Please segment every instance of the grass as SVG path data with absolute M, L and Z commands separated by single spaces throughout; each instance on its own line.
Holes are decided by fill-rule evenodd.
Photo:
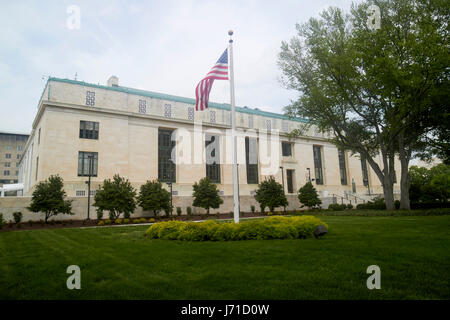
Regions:
M 320 216 L 330 227 L 330 233 L 322 239 L 219 242 L 190 242 L 150 240 L 143 237 L 147 226 L 131 226 L 116 228 L 32 230 L 0 233 L 0 299 L 446 299 L 450 299 L 450 232 L 450 216 L 374 217 Z M 374 264 L 381 267 L 381 290 L 368 290 L 366 286 L 366 268 Z M 73 264 L 81 267 L 81 290 L 70 290 L 66 289 L 67 267 Z

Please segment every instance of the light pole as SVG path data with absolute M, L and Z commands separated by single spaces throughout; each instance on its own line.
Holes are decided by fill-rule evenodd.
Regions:
M 173 201 L 172 182 L 167 182 L 167 184 L 170 188 L 170 194 L 171 198 L 170 209 L 171 210 L 170 214 L 172 217 L 173 209 Z

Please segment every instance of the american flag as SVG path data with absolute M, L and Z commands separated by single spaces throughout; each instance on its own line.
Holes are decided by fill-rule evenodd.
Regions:
M 203 110 L 208 108 L 208 104 L 209 94 L 214 80 L 228 80 L 228 53 L 226 49 L 215 64 L 207 75 L 199 83 L 196 88 L 196 110 Z

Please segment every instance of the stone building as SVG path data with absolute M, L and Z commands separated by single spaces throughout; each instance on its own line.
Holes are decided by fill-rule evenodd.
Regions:
M 192 184 L 207 175 L 217 184 L 220 191 L 226 201 L 220 211 L 228 213 L 231 209 L 232 183 L 232 166 L 229 160 L 231 152 L 230 135 L 231 112 L 229 104 L 211 103 L 206 111 L 195 111 L 194 99 L 118 86 L 118 78 L 114 76 L 104 85 L 57 78 L 49 78 L 40 99 L 31 134 L 24 148 L 19 171 L 19 181 L 24 184 L 24 195 L 30 195 L 36 183 L 47 178 L 52 174 L 59 174 L 64 180 L 66 193 L 72 197 L 87 197 L 87 177 L 91 169 L 93 194 L 104 179 L 112 178 L 115 173 L 127 177 L 136 188 L 148 180 L 158 179 L 172 183 L 175 206 L 191 206 Z M 339 150 L 327 140 L 333 134 L 323 133 L 303 119 L 289 118 L 284 115 L 263 111 L 258 108 L 236 107 L 236 124 L 238 129 L 239 183 L 242 210 L 248 210 L 250 204 L 254 204 L 253 195 L 258 183 L 271 174 L 283 184 L 292 208 L 298 208 L 297 191 L 310 178 L 323 198 L 332 197 L 351 199 L 348 194 L 362 198 L 368 193 L 375 194 L 382 193 L 380 182 L 365 160 L 344 150 Z M 296 129 L 298 136 L 287 135 Z M 214 152 L 207 147 L 214 143 Z
M 4 184 L 10 184 L 17 183 L 19 178 L 19 162 L 29 135 L 25 134 L 14 133 L 8 132 L 0 132 L 0 187 Z

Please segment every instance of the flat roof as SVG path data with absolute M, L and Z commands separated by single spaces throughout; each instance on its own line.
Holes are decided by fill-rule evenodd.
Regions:
M 137 95 L 164 100 L 185 103 L 195 105 L 196 101 L 195 99 L 184 97 L 138 89 L 121 86 L 108 86 L 90 83 L 82 81 L 52 77 L 49 77 L 48 81 L 52 81 L 61 82 L 79 85 L 96 88 L 127 93 Z M 281 114 L 261 110 L 257 108 L 241 107 L 236 106 L 236 111 L 242 113 L 253 114 L 268 117 L 308 123 L 308 120 L 296 117 L 291 117 Z M 209 102 L 209 107 L 230 111 L 231 108 L 230 104 L 222 103 Z
M 4 131 L 0 131 L 0 134 L 13 135 L 29 136 L 31 134 L 26 133 L 10 132 Z

